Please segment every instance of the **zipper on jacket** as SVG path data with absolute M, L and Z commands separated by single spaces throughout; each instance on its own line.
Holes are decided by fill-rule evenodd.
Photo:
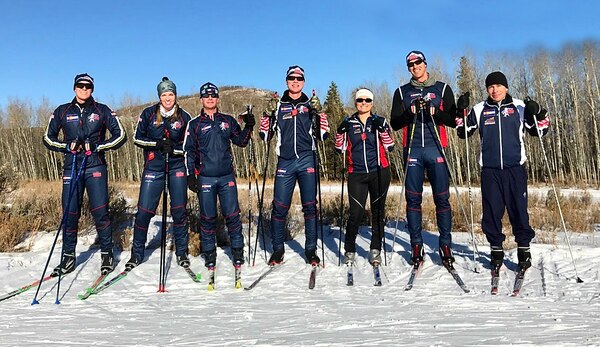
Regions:
M 499 144 L 500 160 L 500 164 L 502 170 L 503 168 L 503 164 L 502 137 L 502 124 L 501 117 L 502 119 L 501 110 L 501 101 L 498 105 L 498 119 L 499 139 Z

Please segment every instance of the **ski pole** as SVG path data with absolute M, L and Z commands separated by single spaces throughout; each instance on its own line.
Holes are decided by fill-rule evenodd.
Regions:
M 314 122 L 318 122 L 319 126 L 317 132 L 319 133 L 313 134 L 315 150 L 313 151 L 313 155 L 315 167 L 315 173 L 316 187 L 318 194 L 318 209 L 319 217 L 318 224 L 319 222 L 320 231 L 322 254 L 322 267 L 325 267 L 324 240 L 323 233 L 322 210 L 321 186 L 320 183 L 320 161 L 318 143 L 318 139 L 320 139 L 320 116 L 317 110 L 313 108 L 311 104 L 312 113 L 311 111 L 313 126 Z M 312 93 L 313 97 L 317 95 L 313 88 Z
M 166 262 L 165 258 L 166 256 L 166 248 L 167 226 L 167 200 L 169 184 L 169 168 L 168 164 L 169 160 L 169 152 L 164 153 L 164 163 L 165 167 L 164 174 L 164 184 L 162 198 L 162 209 L 161 242 L 160 267 L 159 274 L 159 286 L 157 292 L 162 293 L 166 292 L 165 286 L 166 282 L 166 268 L 165 270 Z M 163 141 L 169 140 L 170 136 L 168 129 L 165 126 L 164 131 L 164 136 Z
M 441 138 L 434 119 L 432 114 L 429 115 L 432 121 L 432 126 L 435 132 L 437 140 L 437 144 L 444 160 L 446 164 L 446 168 L 447 168 L 450 180 L 451 180 L 455 190 L 461 210 L 465 219 L 466 223 L 468 223 L 468 218 L 457 187 L 456 183 L 454 179 L 453 171 L 449 163 L 443 147 L 441 142 Z M 474 246 L 474 251 L 478 254 L 478 250 L 475 242 L 473 242 Z M 477 264 L 476 262 L 474 265 L 474 272 L 478 273 Z M 471 236 L 474 241 L 474 235 L 471 229 Z M 422 117 L 424 114 L 423 108 L 421 109 Z
M 475 272 L 478 272 L 475 250 L 477 248 L 474 233 L 474 221 L 473 204 L 471 182 L 471 178 L 469 152 L 470 150 L 467 133 L 467 117 L 468 113 L 466 108 L 463 111 L 463 122 L 465 129 L 466 160 L 467 172 L 468 195 L 470 212 L 469 228 L 472 239 L 473 247 L 473 260 Z
M 583 280 L 579 277 L 575 261 L 573 254 L 568 232 L 566 228 L 564 217 L 556 189 L 553 178 L 550 168 L 544 144 L 542 138 L 542 130 L 540 130 L 537 119 L 536 120 L 534 115 L 534 121 L 536 128 L 542 151 L 544 158 L 545 164 L 552 187 L 554 195 L 557 205 L 559 212 L 562 227 L 564 232 L 573 266 L 575 271 L 576 279 L 576 283 L 583 283 Z M 531 100 L 528 96 L 525 100 L 525 102 Z
M 377 166 L 377 174 L 378 196 L 374 202 L 378 203 L 377 217 L 377 233 L 381 232 L 380 238 L 381 238 L 383 252 L 385 261 L 384 265 L 387 266 L 387 255 L 385 247 L 385 228 L 381 224 L 382 220 L 381 215 L 381 209 L 385 208 L 382 203 L 381 180 L 381 164 L 379 134 L 379 132 L 376 128 L 375 132 L 376 138 Z M 373 208 L 373 206 L 370 207 Z
M 74 194 L 76 190 L 76 186 L 80 176 L 84 169 L 86 161 L 87 156 L 85 156 L 79 169 L 75 176 L 76 164 L 76 151 L 72 151 L 72 165 L 68 198 L 67 199 L 67 203 L 61 219 L 61 222 L 58 228 L 48 257 L 33 300 L 31 305 L 39 304 L 37 297 L 38 295 L 53 252 L 59 236 L 66 222 L 71 201 Z M 61 262 L 62 260 L 62 255 L 64 252 L 64 248 L 61 254 Z M 61 274 L 59 270 L 59 278 Z
M 341 169 L 342 180 L 341 183 L 341 191 L 340 224 L 339 240 L 338 251 L 338 266 L 341 266 L 341 249 L 342 237 L 344 221 L 343 215 L 344 211 L 344 190 L 346 165 L 345 162 L 345 153 L 342 152 L 342 163 L 343 165 Z M 346 132 L 344 135 L 344 145 L 346 140 Z M 342 146 L 343 150 L 345 150 L 344 147 L 346 146 Z
M 408 170 L 408 165 L 412 148 L 412 144 L 414 136 L 416 125 L 416 114 L 413 119 L 412 127 L 411 131 L 407 145 L 408 147 L 407 151 L 407 155 L 405 159 L 405 164 L 403 168 L 403 179 L 402 177 L 403 182 L 399 200 L 396 219 L 394 235 L 392 250 L 394 249 L 396 241 L 396 234 L 398 230 L 398 225 L 400 217 L 400 212 L 402 203 L 401 203 L 404 196 L 406 185 Z
M 268 262 L 266 251 L 266 242 L 264 233 L 263 212 L 264 193 L 265 189 L 267 171 L 268 167 L 270 152 L 270 143 L 272 131 L 273 124 L 275 117 L 275 110 L 269 117 L 269 128 L 267 132 L 265 144 L 266 148 L 266 152 L 265 165 L 263 171 L 263 178 L 261 192 L 259 198 L 259 214 L 257 224 L 257 233 L 255 243 L 252 266 L 256 265 L 255 264 L 256 256 L 258 244 L 258 236 L 259 232 L 261 233 L 265 258 L 265 261 Z

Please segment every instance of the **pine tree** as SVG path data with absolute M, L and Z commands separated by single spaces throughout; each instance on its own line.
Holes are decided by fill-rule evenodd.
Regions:
M 332 81 L 328 89 L 327 95 L 324 104 L 324 111 L 327 115 L 329 124 L 331 129 L 330 134 L 331 134 L 330 138 L 334 141 L 335 135 L 335 131 L 345 116 L 345 113 L 342 101 L 336 83 Z M 334 145 L 326 145 L 321 148 L 322 157 L 325 161 L 323 176 L 327 178 L 338 176 L 339 167 L 341 169 L 341 160 L 339 164 L 337 159 L 333 159 L 338 156 L 335 152 Z M 327 163 L 327 158 L 332 158 L 333 160 L 334 164 Z

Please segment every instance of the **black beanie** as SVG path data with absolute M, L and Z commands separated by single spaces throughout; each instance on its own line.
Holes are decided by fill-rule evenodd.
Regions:
M 508 84 L 506 76 L 501 72 L 500 71 L 496 71 L 491 73 L 486 77 L 485 82 L 486 87 L 487 89 L 490 85 L 499 84 L 505 86 L 508 90 Z

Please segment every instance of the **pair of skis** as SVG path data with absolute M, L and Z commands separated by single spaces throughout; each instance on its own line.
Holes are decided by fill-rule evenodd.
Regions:
M 346 272 L 346 285 L 349 286 L 353 286 L 354 284 L 354 274 L 353 272 L 354 268 L 354 264 L 347 264 L 346 267 L 347 267 Z M 373 265 L 374 286 L 382 286 L 381 275 L 381 273 L 379 265 Z
M 515 297 L 519 295 L 521 291 L 524 282 L 525 276 L 527 269 L 519 268 L 518 269 L 515 275 L 515 279 L 512 292 L 509 296 Z M 498 289 L 500 278 L 500 267 L 492 268 L 491 275 L 492 275 L 491 282 L 491 295 L 498 295 Z
M 442 262 L 442 264 L 446 270 L 450 273 L 457 284 L 465 293 L 469 293 L 470 291 L 456 270 L 451 262 Z M 409 279 L 404 289 L 407 291 L 411 290 L 413 288 L 415 280 L 421 272 L 423 267 L 423 261 L 419 261 L 414 264 L 410 274 Z
M 216 283 L 215 279 L 216 269 L 215 267 L 209 267 L 208 270 L 209 274 L 208 275 L 208 291 L 214 291 L 216 288 Z M 242 288 L 241 277 L 241 265 L 234 265 L 234 286 L 237 290 Z

